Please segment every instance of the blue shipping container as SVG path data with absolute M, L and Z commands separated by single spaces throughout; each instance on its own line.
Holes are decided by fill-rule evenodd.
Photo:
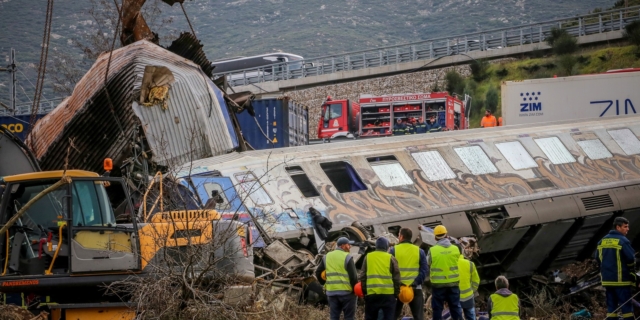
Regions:
M 26 115 L 4 116 L 0 116 L 0 126 L 1 126 L 7 129 L 20 139 L 23 141 L 26 139 L 26 135 L 29 130 L 30 126 L 30 121 L 31 115 Z M 46 115 L 44 114 L 38 114 L 36 117 L 36 121 L 40 119 Z
M 255 119 L 249 115 L 246 111 L 237 115 L 242 134 L 246 141 L 256 150 L 297 146 L 308 145 L 308 110 L 288 97 L 280 98 L 254 100 L 252 104 L 256 114 Z M 273 143 L 265 138 L 265 133 Z M 256 119 L 260 127 L 256 126 Z

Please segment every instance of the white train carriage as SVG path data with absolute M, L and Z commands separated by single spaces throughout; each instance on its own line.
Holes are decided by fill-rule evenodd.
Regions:
M 213 190 L 219 190 L 227 201 L 218 205 L 218 209 L 228 214 L 235 212 L 252 213 L 268 233 L 286 238 L 295 248 L 315 249 L 309 208 L 313 207 L 334 222 L 332 232 L 335 237 L 355 221 L 359 221 L 375 235 L 385 230 L 396 234 L 401 227 L 410 227 L 416 232 L 419 225 L 432 226 L 443 223 L 454 237 L 476 235 L 482 252 L 476 261 L 486 280 L 500 273 L 513 277 L 526 276 L 588 257 L 595 249 L 596 243 L 610 228 L 614 217 L 623 216 L 630 220 L 629 238 L 634 241 L 640 229 L 640 121 L 632 117 L 447 132 L 229 154 L 197 161 L 186 165 L 176 174 L 196 190 L 204 205 Z

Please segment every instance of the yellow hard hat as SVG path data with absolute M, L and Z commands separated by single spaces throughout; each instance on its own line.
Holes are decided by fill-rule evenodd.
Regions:
M 321 276 L 322 280 L 326 281 L 326 270 L 324 270 L 323 272 L 322 270 Z
M 447 232 L 446 228 L 442 225 L 439 225 L 435 227 L 434 231 L 434 235 L 438 236 L 442 235 L 446 235 L 447 233 Z
M 404 285 L 403 284 L 400 288 L 400 292 L 398 296 L 399 300 L 403 303 L 409 303 L 413 300 L 414 296 L 414 292 L 412 287 Z

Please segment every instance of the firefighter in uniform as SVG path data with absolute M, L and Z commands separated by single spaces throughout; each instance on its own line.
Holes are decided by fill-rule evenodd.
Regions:
M 346 237 L 342 237 L 337 240 L 337 248 L 326 255 L 316 270 L 316 277 L 320 283 L 325 285 L 326 292 L 330 309 L 330 320 L 340 320 L 340 315 L 344 312 L 344 320 L 353 320 L 355 317 L 357 298 L 354 293 L 354 288 L 357 282 L 357 271 L 352 257 L 349 253 L 350 249 L 350 242 Z M 323 270 L 326 274 L 326 283 L 322 277 Z
M 458 263 L 458 267 L 460 279 L 459 287 L 460 291 L 460 303 L 466 320 L 476 320 L 475 311 L 474 293 L 478 290 L 480 279 L 475 265 L 472 261 L 465 259 L 464 255 L 461 253 Z
M 427 132 L 427 125 L 424 121 L 423 118 L 420 118 L 417 122 L 415 126 L 415 133 L 418 134 L 422 134 Z
M 607 314 L 607 319 L 619 319 L 616 310 L 621 310 L 623 319 L 634 319 L 633 306 L 631 302 L 631 287 L 635 285 L 636 281 L 635 268 L 635 253 L 630 242 L 626 237 L 629 230 L 629 221 L 622 217 L 616 217 L 613 224 L 613 228 L 598 244 L 595 254 L 595 258 L 600 264 L 601 283 L 606 290 Z
M 405 135 L 406 129 L 406 125 L 402 123 L 402 119 L 400 118 L 398 118 L 396 124 L 394 124 L 393 131 L 393 135 L 396 136 L 401 135 Z
M 447 230 L 443 225 L 437 225 L 434 230 L 434 234 L 437 241 L 436 245 L 430 248 L 427 257 L 427 262 L 429 266 L 430 278 L 432 286 L 432 294 L 431 301 L 433 313 L 433 320 L 441 320 L 445 301 L 448 304 L 452 320 L 462 320 L 462 312 L 460 304 L 459 274 L 458 263 L 460 251 L 456 245 L 453 245 L 447 237 Z
M 396 303 L 396 297 L 400 291 L 400 274 L 397 261 L 391 254 L 387 253 L 389 242 L 385 237 L 379 237 L 376 242 L 376 250 L 367 254 L 365 257 L 362 268 L 363 271 L 360 278 L 362 289 L 365 296 L 365 320 L 374 320 L 378 319 L 379 311 L 382 310 L 383 320 L 393 320 Z
M 436 121 L 435 116 L 431 116 L 428 123 L 427 124 L 427 132 L 429 133 L 438 132 L 442 131 L 442 128 L 439 122 Z
M 506 277 L 502 276 L 498 276 L 495 281 L 495 285 L 497 290 L 493 295 L 492 293 L 488 301 L 489 318 L 493 320 L 520 320 L 519 313 L 519 300 L 517 295 L 513 293 L 508 289 L 509 283 Z
M 423 250 L 411 243 L 412 235 L 412 231 L 408 228 L 402 228 L 399 232 L 399 244 L 390 249 L 390 254 L 394 256 L 398 263 L 402 285 L 410 286 L 413 288 L 414 298 L 409 304 L 410 309 L 414 320 L 422 320 L 424 317 L 423 304 L 424 306 L 424 298 L 422 289 L 422 285 L 426 277 L 428 270 L 426 255 Z M 403 304 L 398 299 L 395 312 L 395 319 L 399 318 L 402 312 Z

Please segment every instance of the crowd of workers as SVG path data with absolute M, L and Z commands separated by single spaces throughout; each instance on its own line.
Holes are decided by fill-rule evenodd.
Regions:
M 412 243 L 412 231 L 407 228 L 400 229 L 397 245 L 389 249 L 389 241 L 382 236 L 376 240 L 376 250 L 367 254 L 364 259 L 359 276 L 350 254 L 350 241 L 346 238 L 338 238 L 336 249 L 327 254 L 316 270 L 316 277 L 325 287 L 330 308 L 330 320 L 339 320 L 342 313 L 345 320 L 355 319 L 357 296 L 363 297 L 365 304 L 365 320 L 391 320 L 400 318 L 404 304 L 408 304 L 414 320 L 424 320 L 424 296 L 422 287 L 426 279 L 430 279 L 431 287 L 431 304 L 434 320 L 440 320 L 447 306 L 452 320 L 472 319 L 476 319 L 474 298 L 478 288 L 480 281 L 475 265 L 464 256 L 462 248 L 458 242 L 448 236 L 446 228 L 440 224 L 433 231 L 437 243 L 426 252 Z M 489 297 L 489 318 L 503 320 L 519 319 L 519 301 L 517 295 L 509 291 L 506 277 L 500 276 L 495 281 L 497 291 Z
M 397 118 L 393 128 L 393 135 L 396 136 L 400 135 L 417 134 L 436 132 L 442 131 L 442 126 L 436 121 L 435 116 L 432 116 L 425 122 L 422 117 L 417 120 L 413 118 L 406 122 L 403 122 L 401 118 Z
M 419 134 L 443 131 L 441 124 L 437 121 L 435 116 L 431 115 L 427 121 L 423 121 L 423 118 L 415 119 L 416 118 L 411 118 L 404 122 L 401 118 L 397 118 L 393 128 L 393 135 L 395 136 L 413 134 Z M 496 118 L 492 113 L 492 111 L 487 109 L 484 117 L 482 117 L 480 126 L 483 128 L 502 126 L 502 117 Z
M 351 247 L 350 241 L 343 237 L 338 239 L 337 248 L 326 255 L 316 271 L 316 276 L 325 287 L 330 308 L 330 320 L 339 320 L 342 313 L 345 320 L 354 320 L 358 295 L 365 298 L 365 320 L 394 320 L 400 318 L 404 304 L 408 304 L 414 320 L 424 320 L 424 297 L 422 286 L 428 278 L 431 284 L 431 305 L 434 320 L 441 320 L 446 307 L 452 320 L 475 319 L 475 298 L 480 281 L 475 265 L 464 254 L 464 250 L 456 240 L 448 236 L 446 228 L 440 224 L 433 231 L 437 243 L 426 252 L 412 243 L 412 231 L 406 227 L 399 230 L 398 244 L 389 249 L 389 241 L 382 236 L 376 240 L 376 250 L 366 255 L 359 275 L 353 260 L 349 254 Z M 612 229 L 598 244 L 594 257 L 600 265 L 601 284 L 606 289 L 607 319 L 634 319 L 632 288 L 639 285 L 635 270 L 635 252 L 626 236 L 629 230 L 629 221 L 622 217 L 615 217 Z M 496 290 L 487 301 L 490 320 L 520 320 L 520 305 L 518 296 L 509 290 L 509 280 L 503 276 L 498 276 L 494 282 Z

